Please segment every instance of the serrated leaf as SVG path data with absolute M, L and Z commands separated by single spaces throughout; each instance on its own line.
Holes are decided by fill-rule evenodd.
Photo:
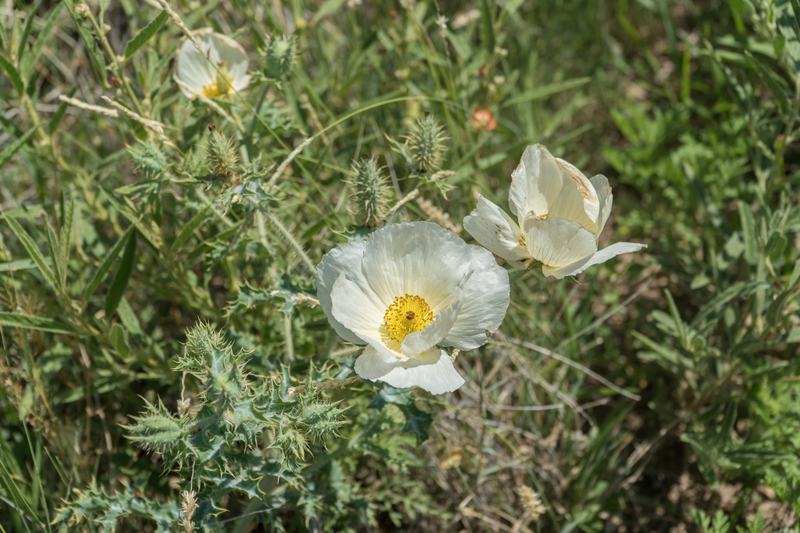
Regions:
M 109 319 L 116 310 L 126 288 L 134 267 L 136 252 L 137 233 L 133 230 L 128 238 L 120 264 L 106 296 L 105 307 L 106 318 Z
M 16 313 L 0 313 L 0 326 L 18 327 L 22 328 L 39 330 L 65 334 L 72 334 L 73 332 L 69 325 L 54 319 L 52 319 Z
M 126 44 L 124 52 L 124 56 L 127 60 L 146 43 L 161 27 L 168 20 L 169 16 L 163 9 L 154 19 Z
M 0 168 L 2 168 L 20 148 L 27 143 L 30 139 L 43 124 L 41 123 L 33 127 L 27 131 L 10 145 L 6 147 L 0 155 Z
M 11 81 L 20 97 L 24 94 L 24 85 L 22 79 L 13 64 L 0 53 L 0 66 L 4 70 Z
M 28 254 L 36 263 L 40 272 L 53 290 L 57 289 L 55 279 L 52 271 L 46 262 L 44 257 L 34 241 L 22 227 L 13 217 L 5 216 L 5 218 L 12 230 L 20 241 Z
M 96 271 L 88 284 L 83 297 L 84 303 L 94 293 L 101 283 L 106 274 L 117 257 L 133 231 L 135 231 L 135 226 L 131 225 L 114 246 L 109 250 L 101 264 Z

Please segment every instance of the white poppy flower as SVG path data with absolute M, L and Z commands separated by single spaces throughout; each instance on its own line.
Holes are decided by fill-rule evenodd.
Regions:
M 508 309 L 510 292 L 507 272 L 497 264 L 492 254 L 483 248 L 467 244 L 458 236 L 433 223 L 416 222 L 390 225 L 373 233 L 366 241 L 348 243 L 327 253 L 318 267 L 317 291 L 320 304 L 338 335 L 348 342 L 367 346 L 354 364 L 357 374 L 365 379 L 382 381 L 399 388 L 418 386 L 434 394 L 440 394 L 458 389 L 465 381 L 454 368 L 449 354 L 439 347 L 448 346 L 464 351 L 481 347 L 500 325 Z
M 476 193 L 478 205 L 464 220 L 464 228 L 482 245 L 517 268 L 526 268 L 536 261 L 541 261 L 543 274 L 560 279 L 566 276 L 579 274 L 591 266 L 602 263 L 618 254 L 638 251 L 647 246 L 639 243 L 617 243 L 598 251 L 597 240 L 610 214 L 613 197 L 607 178 L 601 174 L 588 179 L 575 167 L 563 160 L 552 156 L 544 146 L 537 144 L 526 148 L 519 165 L 512 174 L 512 182 L 509 193 L 510 210 L 517 218 L 516 222 L 499 207 Z
M 244 49 L 234 40 L 224 35 L 213 32 L 211 28 L 205 28 L 192 33 L 202 48 L 202 52 L 197 49 L 192 41 L 188 39 L 182 44 L 177 61 L 177 77 L 183 82 L 180 86 L 181 90 L 188 98 L 193 99 L 199 94 L 208 98 L 214 98 L 232 94 L 247 87 L 251 77 L 247 74 L 248 59 Z

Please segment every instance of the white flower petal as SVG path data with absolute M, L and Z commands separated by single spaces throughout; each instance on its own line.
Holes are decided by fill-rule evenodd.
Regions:
M 368 287 L 364 290 L 356 283 L 348 279 L 346 273 L 342 272 L 334 283 L 330 296 L 332 303 L 332 316 L 345 328 L 363 339 L 364 335 L 360 334 L 362 332 L 372 338 L 380 338 L 380 329 L 383 322 L 383 314 L 385 310 L 374 305 L 374 297 L 370 297 L 368 293 L 371 292 Z M 367 342 L 365 338 L 362 343 Z
M 479 194 L 474 193 L 478 203 L 475 209 L 463 221 L 464 228 L 483 246 L 496 255 L 504 259 L 516 268 L 524 269 L 530 264 L 531 258 L 524 243 L 524 235 L 515 221 L 500 208 Z
M 181 87 L 182 92 L 189 98 L 195 98 L 196 93 L 201 93 L 204 87 L 214 83 L 215 75 L 207 59 L 201 52 L 197 50 L 192 42 L 187 39 L 182 45 L 178 56 L 177 65 L 177 77 L 186 84 L 195 93 L 190 92 L 185 88 Z
M 645 244 L 623 242 L 616 243 L 574 263 L 561 268 L 554 269 L 543 266 L 543 274 L 551 276 L 560 279 L 566 276 L 575 275 L 581 273 L 593 265 L 600 264 L 619 254 L 635 252 L 647 247 Z
M 512 182 L 509 193 L 509 202 L 512 213 L 517 215 L 520 225 L 524 224 L 524 219 L 532 213 L 539 216 L 553 215 L 576 221 L 592 232 L 596 231 L 596 223 L 599 207 L 597 195 L 591 183 L 577 168 L 563 160 L 553 157 L 545 147 L 537 144 L 526 148 L 519 165 L 512 174 Z
M 459 291 L 458 297 L 451 305 L 451 306 L 435 315 L 434 321 L 428 324 L 419 332 L 412 332 L 405 337 L 402 343 L 402 351 L 404 355 L 410 358 L 416 357 L 419 354 L 428 350 L 445 339 L 456 320 L 462 307 L 463 301 L 463 292 Z
M 331 295 L 334 285 L 340 274 L 344 272 L 353 280 L 359 280 L 361 286 L 368 286 L 361 273 L 361 266 L 363 254 L 366 244 L 365 240 L 346 244 L 331 250 L 324 256 L 317 269 L 317 297 L 323 310 L 327 316 L 331 325 L 342 339 L 352 343 L 363 344 L 364 341 L 344 326 L 333 316 Z
M 575 221 L 551 215 L 545 218 L 533 216 L 526 219 L 525 224 L 526 240 L 530 254 L 550 269 L 557 269 L 577 262 L 594 254 L 597 249 L 594 233 L 590 232 Z
M 457 295 L 459 284 L 467 274 L 470 258 L 468 246 L 460 237 L 436 224 L 425 222 L 415 222 L 390 225 L 373 233 L 367 241 L 362 268 L 364 276 L 387 310 L 396 296 L 417 295 L 425 299 L 434 315 L 450 306 Z
M 356 373 L 363 378 L 375 381 L 383 381 L 394 387 L 403 388 L 418 386 L 433 394 L 441 394 L 454 391 L 461 387 L 465 382 L 453 366 L 450 356 L 444 350 L 432 349 L 425 353 L 425 358 L 415 359 L 393 365 L 385 363 L 377 352 L 368 346 L 357 360 L 355 366 Z
M 602 232 L 611 212 L 613 197 L 607 178 L 602 175 L 596 175 L 589 180 L 594 187 L 598 197 L 599 205 L 599 209 L 596 222 L 597 226 L 596 235 L 599 236 Z
M 232 39 L 224 35 L 218 34 L 213 34 L 214 43 L 218 57 L 217 61 L 224 61 L 229 75 L 234 80 L 232 84 L 237 91 L 246 88 L 250 80 L 250 76 L 247 75 L 248 63 L 248 59 L 245 51 L 239 43 Z
M 483 345 L 490 339 L 486 332 L 492 333 L 498 329 L 506 314 L 509 305 L 510 291 L 508 272 L 498 265 L 489 251 L 479 247 L 471 246 L 472 260 L 470 266 L 472 273 L 463 286 L 464 301 L 455 323 L 448 333 L 442 345 L 451 346 L 463 351 L 474 349 Z

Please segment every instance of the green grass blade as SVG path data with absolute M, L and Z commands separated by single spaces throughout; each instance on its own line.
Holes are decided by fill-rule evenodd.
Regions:
M 127 59 L 134 55 L 147 41 L 155 35 L 155 34 L 164 24 L 168 20 L 169 16 L 163 9 L 154 19 L 126 44 L 124 52 L 125 59 Z
M 43 255 L 31 237 L 13 217 L 6 216 L 5 218 L 12 230 L 20 241 L 28 254 L 36 263 L 40 271 L 45 279 L 52 288 L 56 291 L 56 285 L 55 278 L 51 269 L 47 264 Z
M 117 272 L 113 280 L 106 297 L 105 306 L 106 317 L 110 318 L 117 308 L 126 288 L 134 267 L 136 253 L 137 233 L 134 231 L 129 235 L 121 261 Z

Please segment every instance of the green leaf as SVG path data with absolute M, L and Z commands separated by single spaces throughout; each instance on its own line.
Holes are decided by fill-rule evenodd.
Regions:
M 745 245 L 745 251 L 744 256 L 748 264 L 753 265 L 757 263 L 759 258 L 758 253 L 758 249 L 756 237 L 756 229 L 754 217 L 751 209 L 749 205 L 743 203 L 739 209 L 742 226 L 743 238 Z
M 118 314 L 123 325 L 132 335 L 139 335 L 143 333 L 140 322 L 131 308 L 126 298 L 123 296 L 117 309 Z
M 719 310 L 733 300 L 737 298 L 743 298 L 748 297 L 757 291 L 769 288 L 772 285 L 763 281 L 753 280 L 736 283 L 715 297 L 695 318 L 692 322 L 693 327 L 699 324 L 713 313 Z
M 316 13 L 309 24 L 309 26 L 313 27 L 323 18 L 339 9 L 339 8 L 344 2 L 344 0 L 326 0 L 320 7 L 316 9 Z
M 492 12 L 492 8 L 489 4 L 495 4 L 489 0 L 481 0 L 480 4 L 481 18 L 481 25 L 483 30 L 484 46 L 486 51 L 489 55 L 493 54 L 496 44 Z
M 163 9 L 154 19 L 126 44 L 124 52 L 124 56 L 127 60 L 146 43 L 161 27 L 168 20 L 169 16 Z
M 501 107 L 505 108 L 509 106 L 521 103 L 545 98 L 551 95 L 555 94 L 587 84 L 591 81 L 591 77 L 583 77 L 544 85 L 527 91 L 521 95 L 510 99 L 504 102 Z
M 12 82 L 17 92 L 21 98 L 24 93 L 24 84 L 21 77 L 12 63 L 1 54 L 0 55 L 0 66 L 6 73 L 6 74 Z
M 105 256 L 103 261 L 89 282 L 83 296 L 84 303 L 96 290 L 120 252 L 123 246 L 129 238 L 131 233 L 136 229 L 132 224 L 129 228 Z
M 194 231 L 203 221 L 210 207 L 210 204 L 196 214 L 181 231 L 181 232 L 171 247 L 171 251 L 175 252 L 180 249 L 181 245 L 185 243 L 192 235 Z
M 800 342 L 800 326 L 796 326 L 798 327 L 793 328 L 788 334 L 786 338 L 786 342 L 789 343 L 796 343 Z
M 27 78 L 34 67 L 36 62 L 43 51 L 45 44 L 58 20 L 60 14 L 63 8 L 63 3 L 57 3 L 50 13 L 45 23 L 44 27 L 37 38 L 32 48 L 31 53 L 26 56 L 24 62 L 20 64 L 22 76 Z M 30 17 L 33 18 L 33 12 Z
M 30 139 L 43 124 L 42 122 L 40 124 L 31 128 L 15 141 L 4 149 L 2 153 L 0 153 L 0 168 L 2 168 L 21 147 L 27 143 Z
M 123 295 L 134 267 L 136 252 L 137 233 L 133 230 L 128 238 L 120 264 L 112 282 L 106 297 L 105 308 L 106 318 L 109 319 L 116 310 Z
M 9 216 L 5 216 L 6 220 L 10 225 L 12 230 L 20 241 L 28 254 L 36 263 L 43 276 L 53 290 L 57 290 L 54 276 L 52 271 L 46 262 L 44 257 L 34 241 L 30 236 L 14 218 Z
M 68 264 L 74 216 L 74 199 L 72 199 L 66 212 L 62 214 L 62 220 L 60 221 L 59 234 L 59 243 L 62 254 L 62 262 L 65 266 L 65 271 Z
M 73 332 L 68 325 L 57 320 L 34 316 L 15 313 L 10 313 L 0 312 L 0 326 L 16 327 L 30 329 L 35 329 L 43 331 L 66 334 L 72 334 Z
M 21 66 L 23 61 L 23 57 L 28 48 L 27 47 L 28 40 L 34 21 L 37 17 L 35 16 L 42 2 L 43 1 L 39 0 L 34 5 L 28 14 L 26 24 L 22 33 L 19 37 L 17 52 L 17 64 Z
M 788 284 L 787 289 L 791 289 L 795 287 L 800 279 L 800 261 L 796 261 L 791 275 Z
M 92 33 L 84 24 L 83 18 L 75 12 L 74 5 L 74 0 L 62 0 L 67 9 L 85 46 L 97 83 L 107 88 L 105 69 L 105 60 L 99 49 Z
M 108 337 L 110 342 L 124 360 L 130 354 L 130 348 L 127 338 L 127 334 L 121 324 L 115 323 L 110 330 Z
M 755 68 L 758 75 L 765 83 L 776 100 L 782 112 L 787 115 L 790 111 L 791 103 L 788 97 L 784 81 L 777 72 L 768 68 L 754 56 L 749 51 L 745 50 L 745 54 Z

